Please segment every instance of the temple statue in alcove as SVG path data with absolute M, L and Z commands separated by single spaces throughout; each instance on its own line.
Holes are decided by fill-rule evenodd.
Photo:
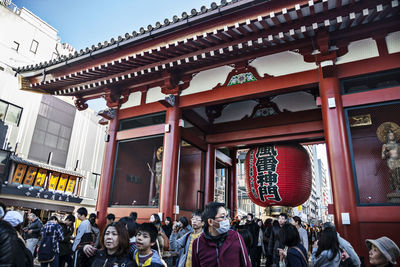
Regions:
M 148 162 L 147 164 L 149 169 L 151 173 L 150 188 L 149 201 L 149 205 L 156 206 L 158 205 L 159 201 L 160 188 L 162 171 L 162 169 L 163 147 L 161 145 L 153 154 L 153 159 L 151 167 Z M 155 187 L 155 193 L 153 197 L 153 191 Z
M 400 145 L 398 142 L 400 138 L 400 126 L 395 123 L 391 122 L 385 122 L 380 125 L 377 130 L 377 135 L 379 139 L 383 144 L 381 154 L 382 159 L 387 161 L 387 165 L 389 170 L 389 180 L 391 189 L 395 192 L 400 193 Z

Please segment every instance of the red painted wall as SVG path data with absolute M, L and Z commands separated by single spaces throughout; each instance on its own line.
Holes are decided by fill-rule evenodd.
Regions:
M 178 189 L 178 204 L 181 210 L 193 211 L 197 209 L 196 205 L 197 191 L 202 190 L 201 179 L 203 175 L 203 170 L 204 162 L 202 152 L 196 148 L 192 147 L 182 147 L 180 157 L 181 157 L 180 161 Z M 199 202 L 201 201 L 200 195 L 199 197 Z M 198 206 L 201 207 L 201 202 Z

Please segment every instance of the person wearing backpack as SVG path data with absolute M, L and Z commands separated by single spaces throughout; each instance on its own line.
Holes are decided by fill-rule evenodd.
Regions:
M 62 228 L 58 223 L 58 220 L 56 216 L 51 216 L 46 224 L 42 227 L 41 232 L 41 240 L 38 252 L 38 259 L 41 264 L 41 267 L 47 267 L 50 263 L 50 267 L 59 267 L 59 242 L 64 239 Z

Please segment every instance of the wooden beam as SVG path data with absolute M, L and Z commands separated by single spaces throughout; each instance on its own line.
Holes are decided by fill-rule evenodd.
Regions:
M 323 126 L 322 121 L 315 121 L 311 122 L 297 123 L 292 124 L 266 127 L 255 129 L 246 130 L 231 132 L 214 134 L 210 134 L 206 136 L 206 142 L 215 144 L 218 143 L 224 143 L 232 141 L 237 141 L 268 137 L 286 135 L 305 133 L 314 132 L 319 132 L 323 130 Z
M 236 147 L 245 148 L 245 147 L 259 144 L 264 143 L 271 143 L 291 141 L 305 142 L 303 141 L 312 142 L 309 140 L 315 140 L 311 143 L 323 143 L 324 134 L 322 130 L 321 131 L 309 133 L 304 133 L 287 135 L 268 137 L 253 139 L 228 142 L 218 143 L 213 145 L 217 148 Z
M 163 134 L 165 131 L 165 124 L 158 124 L 160 125 L 155 125 L 143 127 L 132 129 L 120 131 L 117 132 L 116 139 L 117 141 L 131 139 L 140 137 L 149 136 L 160 134 Z
M 316 70 L 304 71 L 306 72 L 292 74 L 276 77 L 268 78 L 248 83 L 226 87 L 223 87 L 209 91 L 198 93 L 181 97 L 180 106 L 183 107 L 192 107 L 201 106 L 207 104 L 215 104 L 225 102 L 229 102 L 262 96 L 265 96 L 271 94 L 277 94 L 289 91 L 296 87 L 299 89 L 304 88 L 309 88 L 317 85 L 318 81 L 318 74 Z
M 220 161 L 221 162 L 226 165 L 231 166 L 232 166 L 232 159 L 228 156 L 223 153 L 217 149 L 216 148 L 215 154 L 216 160 Z
M 203 133 L 207 133 L 209 130 L 209 123 L 202 117 L 199 114 L 192 110 L 183 110 L 183 118 L 189 122 L 196 127 L 200 129 Z
M 266 127 L 290 124 L 295 123 L 299 123 L 311 121 L 318 121 L 322 120 L 321 110 L 318 107 L 317 109 L 301 111 L 297 112 L 288 112 L 271 116 L 252 119 L 244 119 L 236 121 L 216 124 L 212 126 L 212 133 L 221 133 L 235 131 L 252 129 Z
M 364 92 L 350 94 L 342 95 L 343 106 L 348 107 L 369 104 L 378 103 L 382 102 L 398 100 L 400 99 L 400 85 L 395 87 L 383 89 L 371 90 Z
M 138 106 L 128 108 L 124 109 L 120 109 L 118 119 L 120 120 L 139 116 L 147 114 L 159 112 L 167 110 L 166 109 L 166 108 L 158 102 L 152 102 L 154 103 L 150 103 Z
M 181 138 L 192 145 L 203 151 L 207 151 L 207 145 L 205 141 L 201 139 L 197 136 L 193 134 L 190 130 L 185 128 L 181 128 Z

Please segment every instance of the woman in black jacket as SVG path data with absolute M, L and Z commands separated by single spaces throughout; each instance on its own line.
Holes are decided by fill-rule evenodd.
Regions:
M 274 220 L 272 226 L 271 235 L 269 241 L 267 255 L 272 259 L 271 264 L 271 266 L 275 267 L 279 266 L 279 262 L 280 258 L 278 248 L 283 248 L 283 246 L 280 241 L 280 228 L 278 220 Z
M 301 243 L 299 233 L 297 229 L 294 225 L 290 224 L 283 224 L 281 232 L 281 238 L 285 247 L 289 247 L 288 248 L 286 253 L 283 249 L 279 249 L 280 257 L 281 261 L 285 261 L 285 267 L 308 267 L 308 258 L 307 251 Z
M 22 241 L 22 237 L 19 236 L 14 228 L 7 222 L 0 219 L 0 265 L 3 266 L 28 267 L 33 266 L 33 258 L 30 251 L 25 247 L 24 241 Z
M 114 222 L 106 226 L 104 230 L 100 239 L 100 249 L 98 250 L 93 247 L 94 246 L 86 245 L 84 246 L 83 250 L 86 255 L 95 255 L 91 259 L 91 266 L 94 267 L 100 266 L 107 267 L 122 266 L 129 267 L 133 267 L 134 265 L 133 261 L 129 259 L 128 255 L 129 243 L 129 235 L 127 230 L 124 224 L 120 223 L 114 223 Z
M 165 223 L 162 227 L 162 229 L 167 236 L 169 239 L 172 232 L 172 221 L 171 217 L 166 217 L 165 222 Z

